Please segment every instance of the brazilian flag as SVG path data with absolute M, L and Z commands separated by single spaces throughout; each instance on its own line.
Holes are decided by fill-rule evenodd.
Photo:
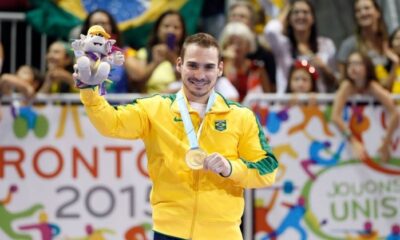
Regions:
M 38 32 L 45 33 L 51 36 L 68 40 L 69 32 L 75 27 L 82 23 L 88 13 L 97 9 L 101 9 L 106 10 L 111 13 L 116 20 L 120 31 L 123 35 L 125 43 L 137 48 L 145 45 L 150 32 L 156 19 L 165 11 L 171 9 L 178 10 L 183 16 L 188 34 L 193 34 L 196 30 L 197 22 L 202 8 L 203 0 L 31 0 L 29 2 L 35 7 L 27 13 L 27 20 Z

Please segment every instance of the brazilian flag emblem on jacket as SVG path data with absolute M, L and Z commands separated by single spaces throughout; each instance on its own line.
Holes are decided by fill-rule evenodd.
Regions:
M 223 131 L 226 130 L 226 125 L 227 127 L 226 120 L 218 120 L 216 121 L 215 122 L 215 129 L 219 131 Z

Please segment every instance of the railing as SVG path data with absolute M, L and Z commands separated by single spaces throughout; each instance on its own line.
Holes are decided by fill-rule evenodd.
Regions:
M 15 12 L 0 12 L 0 37 L 3 41 L 3 47 L 6 53 L 10 53 L 5 56 L 4 62 L 9 62 L 9 72 L 14 73 L 17 68 L 17 61 L 25 63 L 23 64 L 31 65 L 34 60 L 32 55 L 34 42 L 33 41 L 33 31 L 32 27 L 28 24 L 21 25 L 17 23 L 25 23 L 26 18 L 25 13 Z M 45 63 L 45 59 L 47 47 L 47 43 L 48 39 L 46 34 L 40 34 L 40 61 L 39 68 L 42 73 L 44 73 L 46 64 Z M 26 27 L 23 35 L 25 38 L 25 48 L 22 48 L 22 46 L 18 46 L 21 42 L 19 34 L 18 27 Z M 6 23 L 10 23 L 10 31 L 6 31 L 4 27 Z M 4 44 L 6 42 L 11 44 L 9 46 Z M 24 59 L 16 59 L 18 58 L 26 58 Z
M 282 103 L 282 104 L 290 102 L 293 98 L 293 95 L 289 94 L 277 95 L 279 94 L 250 94 L 243 100 L 242 105 L 246 106 L 250 106 L 255 101 L 261 101 L 259 100 L 267 101 L 271 103 Z M 33 101 L 36 102 L 45 102 L 50 103 L 54 102 L 75 103 L 80 103 L 79 94 L 73 93 L 64 93 L 62 94 L 38 94 Z M 105 97 L 108 100 L 114 102 L 119 102 L 123 103 L 128 102 L 136 98 L 145 97 L 149 95 L 136 93 L 128 94 L 117 94 L 114 93 L 110 94 L 106 94 Z M 373 104 L 377 100 L 370 96 L 356 95 L 351 97 L 348 101 L 352 103 L 365 102 Z M 313 97 L 317 103 L 326 103 L 333 102 L 335 95 L 333 94 L 314 94 Z M 3 96 L 3 99 L 1 99 L 4 103 L 10 102 L 15 99 L 21 99 L 24 97 L 19 94 L 15 94 L 12 96 Z M 300 102 L 306 102 L 310 100 L 310 95 L 306 94 L 296 94 L 296 100 Z M 400 100 L 400 94 L 391 94 L 392 100 Z

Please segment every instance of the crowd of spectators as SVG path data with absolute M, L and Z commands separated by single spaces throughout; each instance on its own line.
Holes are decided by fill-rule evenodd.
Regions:
M 387 29 L 381 9 L 376 0 L 354 0 L 353 11 L 356 28 L 353 35 L 349 36 L 338 46 L 329 38 L 318 33 L 316 11 L 310 0 L 300 0 L 286 1 L 279 14 L 260 27 L 253 1 L 237 0 L 229 1 L 230 5 L 225 7 L 225 25 L 221 26 L 221 10 L 217 18 L 206 16 L 202 23 L 210 23 L 210 19 L 218 19 L 217 25 L 199 28 L 205 30 L 209 29 L 211 34 L 217 35 L 223 55 L 224 71 L 216 86 L 216 90 L 229 99 L 241 102 L 247 94 L 256 93 L 294 94 L 299 93 L 338 93 L 334 107 L 338 117 L 346 98 L 354 94 L 374 95 L 391 112 L 393 129 L 397 122 L 398 115 L 395 111 L 390 98 L 382 96 L 391 93 L 400 93 L 400 28 L 395 29 L 391 34 Z M 107 91 L 113 93 L 137 93 L 148 94 L 177 92 L 181 86 L 180 77 L 175 68 L 175 63 L 187 33 L 184 19 L 178 11 L 169 10 L 161 14 L 155 22 L 146 46 L 140 49 L 134 49 L 126 45 L 119 31 L 116 21 L 108 11 L 99 9 L 89 13 L 82 25 L 72 31 L 71 35 L 76 38 L 81 34 L 86 34 L 91 25 L 101 25 L 116 41 L 116 46 L 122 50 L 125 57 L 125 64 L 121 66 L 113 66 L 109 78 L 113 83 L 107 85 Z M 68 43 L 61 41 L 55 41 L 49 46 L 46 57 L 46 71 L 43 76 L 33 66 L 22 66 L 14 73 L 3 73 L 0 77 L 0 93 L 5 96 L 17 90 L 30 100 L 37 92 L 46 93 L 76 93 L 72 76 L 74 60 L 73 53 Z M 334 121 L 344 133 L 348 131 L 339 118 Z M 4 59 L 2 48 L 0 44 L 0 70 Z
M 355 51 L 359 51 L 371 59 L 377 80 L 386 90 L 398 93 L 400 73 L 399 61 L 400 49 L 400 32 L 398 28 L 392 33 L 388 32 L 381 9 L 376 0 L 355 0 L 353 10 L 356 27 L 353 35 L 349 36 L 338 46 L 329 38 L 318 33 L 316 12 L 312 2 L 308 0 L 282 1 L 285 3 L 278 16 L 268 19 L 260 30 L 260 21 L 253 1 L 235 0 L 230 2 L 229 6 L 220 5 L 225 8 L 225 25 L 219 28 L 202 26 L 203 31 L 209 29 L 219 40 L 223 54 L 225 70 L 220 82 L 220 90 L 233 100 L 242 101 L 247 94 L 255 92 L 275 93 L 280 94 L 291 92 L 289 82 L 291 69 L 300 61 L 310 66 L 315 72 L 313 80 L 316 86 L 315 93 L 334 93 L 339 85 L 346 77 L 345 72 L 348 56 Z M 155 22 L 146 46 L 140 49 L 134 49 L 126 45 L 113 16 L 104 8 L 89 13 L 82 25 L 70 32 L 71 37 L 78 38 L 80 34 L 86 34 L 91 25 L 100 25 L 117 41 L 116 46 L 122 50 L 126 60 L 123 66 L 113 66 L 110 78 L 113 83 L 108 85 L 107 91 L 113 93 L 142 93 L 147 94 L 176 92 L 180 85 L 180 75 L 175 69 L 175 61 L 180 52 L 181 45 L 187 34 L 184 20 L 178 11 L 169 10 L 161 14 Z M 72 73 L 74 59 L 67 42 L 57 41 L 49 46 L 46 58 L 46 71 L 37 91 L 45 93 L 57 93 L 74 92 Z M 9 74 L 14 75 L 15 79 L 20 79 L 17 72 L 13 73 L 3 73 L 0 84 L 2 94 L 8 94 L 11 83 L 5 79 L 9 78 Z M 210 16 L 205 16 L 203 22 L 208 22 Z M 29 81 L 24 82 L 28 85 Z

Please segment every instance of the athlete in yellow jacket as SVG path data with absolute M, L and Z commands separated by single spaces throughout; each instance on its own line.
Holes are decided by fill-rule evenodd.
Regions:
M 265 187 L 274 183 L 278 163 L 266 141 L 264 134 L 253 112 L 233 102 L 228 101 L 212 90 L 222 71 L 223 65 L 217 43 L 210 35 L 200 33 L 186 38 L 181 55 L 177 61 L 177 69 L 181 74 L 184 88 L 177 94 L 163 96 L 157 95 L 152 97 L 135 100 L 132 104 L 115 107 L 110 106 L 106 100 L 97 93 L 97 88 L 81 89 L 81 99 L 93 124 L 102 134 L 112 137 L 131 139 L 142 138 L 145 144 L 148 161 L 148 171 L 153 184 L 151 195 L 151 202 L 153 210 L 153 225 L 155 239 L 160 239 L 229 240 L 241 239 L 240 222 L 244 207 L 243 189 Z

